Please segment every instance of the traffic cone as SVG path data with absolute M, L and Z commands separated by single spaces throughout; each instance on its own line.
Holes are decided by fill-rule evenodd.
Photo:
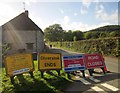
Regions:
M 104 70 L 106 73 L 110 73 L 110 71 L 108 71 L 105 63 L 105 59 L 103 57 L 104 65 Z
M 104 66 L 104 70 L 106 73 L 110 73 L 110 71 L 108 71 L 106 65 Z

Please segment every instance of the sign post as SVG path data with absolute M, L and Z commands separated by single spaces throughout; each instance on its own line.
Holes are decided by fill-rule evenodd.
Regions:
M 61 58 L 61 54 L 57 53 L 42 53 L 40 54 L 39 55 L 38 68 L 41 72 L 43 72 L 47 70 L 57 70 L 57 71 L 62 69 L 62 63 Z M 60 74 L 59 72 L 58 74 Z
M 31 75 L 33 75 L 34 66 L 32 58 L 32 54 L 12 54 L 14 55 L 9 55 L 5 57 L 5 64 L 6 74 L 11 77 L 11 82 L 13 83 L 14 76 L 20 74 L 26 73 L 26 72 L 33 73 Z M 32 77 L 34 76 L 30 76 Z

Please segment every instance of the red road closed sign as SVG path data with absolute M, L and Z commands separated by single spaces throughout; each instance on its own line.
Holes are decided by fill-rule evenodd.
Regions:
M 94 68 L 98 68 L 106 66 L 105 65 L 103 56 L 100 54 L 86 54 L 84 55 L 85 61 L 85 66 L 87 69 Z

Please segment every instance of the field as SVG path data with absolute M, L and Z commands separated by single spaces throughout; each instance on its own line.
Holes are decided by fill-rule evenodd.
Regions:
M 2 68 L 2 93 L 15 93 L 21 91 L 35 91 L 33 92 L 37 91 L 35 92 L 39 91 L 43 93 L 47 92 L 56 93 L 60 93 L 65 87 L 71 83 L 73 82 L 71 80 L 67 78 L 67 74 L 63 71 L 63 68 L 60 72 L 61 74 L 59 77 L 58 74 L 55 70 L 47 71 L 44 73 L 44 78 L 41 78 L 41 73 L 42 72 L 38 71 L 38 62 L 36 61 L 34 61 L 35 69 L 33 74 L 34 76 L 34 78 L 31 78 L 30 74 L 26 73 L 22 75 L 15 76 L 14 80 L 15 82 L 15 84 L 12 84 L 9 77 L 7 77 L 5 72 L 5 68 Z

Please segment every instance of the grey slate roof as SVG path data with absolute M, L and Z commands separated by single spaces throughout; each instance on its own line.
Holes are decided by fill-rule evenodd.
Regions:
M 6 23 L 2 25 L 2 27 L 3 31 L 8 30 L 15 29 L 13 30 L 24 31 L 40 31 L 44 34 L 42 30 L 31 20 L 28 16 L 27 17 L 24 11 L 23 13 L 22 13 L 9 21 Z

